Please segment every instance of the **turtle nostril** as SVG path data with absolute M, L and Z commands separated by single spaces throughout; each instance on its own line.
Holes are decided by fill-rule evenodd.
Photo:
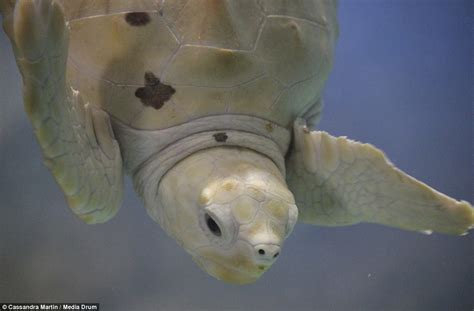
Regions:
M 273 262 L 280 253 L 281 249 L 279 245 L 273 244 L 263 244 L 263 243 L 254 246 L 255 258 L 259 263 L 267 263 Z

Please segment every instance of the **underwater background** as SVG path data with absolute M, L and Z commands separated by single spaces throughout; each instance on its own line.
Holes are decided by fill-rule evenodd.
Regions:
M 255 284 L 244 286 L 229 285 L 215 280 L 200 270 L 186 253 L 149 218 L 127 179 L 123 207 L 115 218 L 103 225 L 87 226 L 69 211 L 62 194 L 44 165 L 29 122 L 23 110 L 20 76 L 5 34 L 0 32 L 0 302 L 99 302 L 102 310 L 470 310 L 474 307 L 474 236 L 456 237 L 434 234 L 429 236 L 370 224 L 332 228 L 299 224 L 287 241 L 280 257 L 270 270 Z M 457 0 L 341 0 L 339 4 L 340 35 L 336 50 L 335 64 L 324 94 L 325 108 L 319 128 L 331 133 L 370 143 L 382 149 L 398 167 L 435 188 L 455 198 L 474 202 L 473 129 L 473 2 Z

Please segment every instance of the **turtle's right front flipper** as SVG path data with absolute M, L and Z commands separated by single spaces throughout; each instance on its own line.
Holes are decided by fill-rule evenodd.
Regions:
M 309 130 L 303 119 L 297 119 L 294 126 L 294 147 L 287 160 L 287 176 L 288 186 L 295 196 L 301 221 L 318 225 L 347 225 L 362 222 L 378 223 L 403 229 L 425 232 L 437 232 L 451 234 L 465 234 L 474 224 L 474 210 L 468 202 L 455 200 L 435 190 L 405 173 L 394 166 L 381 151 L 371 145 L 358 142 L 342 137 L 333 137 L 325 132 Z
M 23 78 L 24 87 L 23 91 L 25 108 L 33 125 L 37 139 L 41 146 L 45 162 L 63 191 L 73 212 L 87 223 L 102 223 L 113 217 L 120 207 L 123 189 L 122 161 L 118 144 L 114 137 L 108 115 L 103 111 L 83 102 L 81 94 L 67 85 L 65 76 L 68 51 L 68 32 L 62 8 L 56 1 L 43 1 L 21 0 L 16 3 L 13 12 L 11 5 L 3 5 L 1 9 L 5 19 L 4 28 L 12 41 L 17 62 Z

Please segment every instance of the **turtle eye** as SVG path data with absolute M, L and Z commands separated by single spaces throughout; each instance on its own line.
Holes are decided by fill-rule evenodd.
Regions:
M 213 218 L 207 213 L 205 215 L 205 219 L 208 229 L 216 236 L 220 237 L 222 234 L 221 230 L 219 226 Z
M 201 210 L 199 218 L 200 227 L 205 235 L 209 238 L 211 243 L 221 246 L 230 246 L 235 240 L 239 231 L 232 217 L 232 213 L 229 207 L 230 206 L 213 204 L 205 207 Z

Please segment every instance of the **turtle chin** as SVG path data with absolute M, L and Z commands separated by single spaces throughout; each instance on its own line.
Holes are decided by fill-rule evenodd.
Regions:
M 261 276 L 267 267 L 263 268 L 263 267 L 251 269 L 252 271 L 247 270 L 239 269 L 219 263 L 214 260 L 205 258 L 203 257 L 193 256 L 193 260 L 197 263 L 199 267 L 213 277 L 217 279 L 231 284 L 242 285 L 253 283 L 257 281 Z

